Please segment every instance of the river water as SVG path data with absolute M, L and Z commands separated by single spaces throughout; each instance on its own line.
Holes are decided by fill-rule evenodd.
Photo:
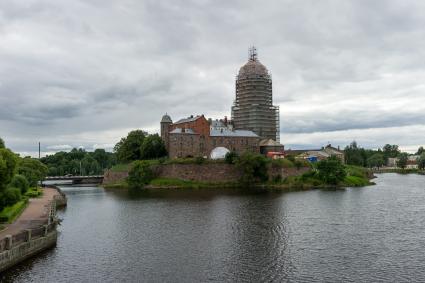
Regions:
M 425 176 L 411 175 L 381 174 L 375 180 L 376 186 L 338 190 L 319 190 L 283 193 L 244 193 L 224 190 L 174 191 L 151 192 L 140 196 L 130 196 L 124 192 L 112 192 L 99 188 L 63 187 L 68 196 L 68 207 L 59 214 L 63 220 L 57 246 L 3 274 L 3 281 L 30 282 L 219 282 L 227 281 L 266 282 L 402 282 L 425 281 Z

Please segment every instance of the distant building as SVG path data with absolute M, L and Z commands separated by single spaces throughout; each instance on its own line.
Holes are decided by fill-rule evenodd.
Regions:
M 388 158 L 387 163 L 387 167 L 389 167 L 393 168 L 397 167 L 397 162 L 400 160 L 397 158 Z
M 418 162 L 418 158 L 421 156 L 417 155 L 411 155 L 413 156 L 409 156 L 407 161 L 406 168 L 409 169 L 418 169 L 419 167 Z
M 309 162 L 314 162 L 323 160 L 328 158 L 332 156 L 334 156 L 341 160 L 341 161 L 344 165 L 345 161 L 345 156 L 343 151 L 342 151 L 338 148 L 332 147 L 329 143 L 328 145 L 322 148 L 323 149 L 301 150 L 295 150 L 291 151 L 291 150 L 284 152 L 288 155 L 293 155 L 299 158 L 301 158 L 311 161 Z

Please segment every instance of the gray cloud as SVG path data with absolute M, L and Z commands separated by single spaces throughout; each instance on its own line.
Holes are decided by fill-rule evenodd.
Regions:
M 165 111 L 175 119 L 192 114 L 202 113 L 215 118 L 229 114 L 234 97 L 234 82 L 238 69 L 246 60 L 247 46 L 257 44 L 260 59 L 272 73 L 275 103 L 281 107 L 282 142 L 292 146 L 319 146 L 328 141 L 343 145 L 358 137 L 366 147 L 376 147 L 388 142 L 397 131 L 406 133 L 395 141 L 408 149 L 425 143 L 424 133 L 416 133 L 420 138 L 413 138 L 405 129 L 423 129 L 425 105 L 424 90 L 425 62 L 425 3 L 421 1 L 365 1 L 313 1 L 268 1 L 260 4 L 254 1 L 99 1 L 69 1 L 35 0 L 0 2 L 0 134 L 13 150 L 29 153 L 34 152 L 38 141 L 42 142 L 44 151 L 59 150 L 58 145 L 81 146 L 90 149 L 102 146 L 109 148 L 131 129 L 143 128 L 153 132 L 158 131 L 160 118 Z

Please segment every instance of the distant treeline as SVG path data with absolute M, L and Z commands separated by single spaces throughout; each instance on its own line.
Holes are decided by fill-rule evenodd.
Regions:
M 110 168 L 117 163 L 115 153 L 108 152 L 103 149 L 97 149 L 93 152 L 89 152 L 83 149 L 78 149 L 74 148 L 69 152 L 58 152 L 52 155 L 49 155 L 40 159 L 47 167 L 49 176 L 61 176 L 69 174 L 74 175 L 94 175 L 103 174 L 104 170 Z
M 401 168 L 405 168 L 408 160 L 409 154 L 401 151 L 398 145 L 394 145 L 386 144 L 382 149 L 380 148 L 376 150 L 366 149 L 359 147 L 357 143 L 354 140 L 351 144 L 344 149 L 345 156 L 345 160 L 346 164 L 359 166 L 366 167 L 381 167 L 387 164 L 389 158 L 398 158 L 397 166 Z M 420 156 L 417 161 L 419 168 L 424 169 L 425 165 L 425 151 L 422 145 L 414 155 Z

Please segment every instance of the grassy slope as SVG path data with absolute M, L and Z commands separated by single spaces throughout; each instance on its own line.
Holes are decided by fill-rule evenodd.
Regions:
M 5 207 L 0 213 L 0 221 L 5 222 L 11 223 L 23 212 L 26 207 L 28 203 L 28 200 L 29 199 L 25 198 L 11 206 Z

